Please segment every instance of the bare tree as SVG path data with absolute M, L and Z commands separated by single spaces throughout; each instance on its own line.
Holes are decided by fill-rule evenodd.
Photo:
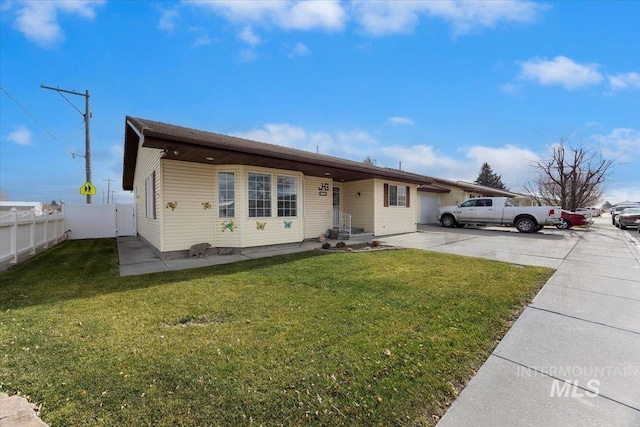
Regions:
M 575 148 L 571 145 L 567 137 L 563 137 L 558 144 L 551 147 L 551 157 L 545 160 L 534 162 L 533 167 L 537 170 L 538 176 L 524 186 L 524 191 L 539 204 L 558 205 L 567 210 L 574 211 L 579 207 L 594 206 L 603 195 L 606 179 L 610 174 L 611 169 L 616 165 L 614 160 L 603 159 L 600 152 L 591 148 L 581 140 L 579 146 Z
M 369 156 L 367 156 L 363 161 L 363 163 L 368 165 L 375 166 L 376 166 L 376 159 L 374 159 Z

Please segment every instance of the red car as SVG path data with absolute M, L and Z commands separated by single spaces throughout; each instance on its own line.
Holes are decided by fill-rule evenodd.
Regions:
M 559 229 L 568 229 L 574 226 L 588 225 L 589 223 L 585 215 L 583 214 L 562 210 L 561 213 L 561 222 L 555 226 Z

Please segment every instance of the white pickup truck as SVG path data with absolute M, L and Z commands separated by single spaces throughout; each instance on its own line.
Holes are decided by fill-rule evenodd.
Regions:
M 561 223 L 561 208 L 549 206 L 517 207 L 509 197 L 481 197 L 467 200 L 456 206 L 449 206 L 440 208 L 438 220 L 446 227 L 463 227 L 468 224 L 515 226 L 519 232 L 528 233 L 539 231 L 546 225 L 555 225 Z

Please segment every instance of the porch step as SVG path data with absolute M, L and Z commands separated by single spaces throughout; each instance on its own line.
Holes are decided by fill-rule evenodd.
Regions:
M 339 240 L 360 239 L 369 237 L 373 237 L 373 233 L 365 233 L 363 229 L 359 229 L 360 231 L 351 230 L 353 231 L 350 235 L 348 232 L 340 232 L 337 237 Z

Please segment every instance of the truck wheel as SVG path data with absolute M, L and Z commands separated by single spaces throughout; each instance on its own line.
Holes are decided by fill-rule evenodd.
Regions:
M 518 219 L 515 224 L 516 229 L 520 232 L 523 233 L 531 233 L 537 228 L 537 224 L 535 222 L 532 218 L 524 217 L 519 219 Z
M 560 223 L 555 226 L 559 229 L 567 229 L 571 228 L 572 225 L 571 225 L 570 221 L 566 220 L 563 218 L 561 218 Z
M 456 224 L 455 218 L 451 215 L 445 215 L 441 218 L 441 222 L 444 227 L 446 227 L 450 228 L 455 226 Z

